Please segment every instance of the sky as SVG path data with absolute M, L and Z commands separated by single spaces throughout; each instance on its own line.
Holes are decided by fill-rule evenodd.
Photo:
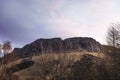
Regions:
M 12 45 L 15 47 L 21 47 L 36 40 L 36 39 L 43 38 L 49 38 L 60 37 L 63 39 L 71 37 L 91 37 L 95 39 L 101 43 L 102 44 L 106 44 L 105 38 L 107 30 L 111 23 L 115 23 L 120 21 L 120 4 L 119 6 L 120 0 L 0 0 L 0 43 L 1 41 L 3 42 L 7 40 L 11 41 Z

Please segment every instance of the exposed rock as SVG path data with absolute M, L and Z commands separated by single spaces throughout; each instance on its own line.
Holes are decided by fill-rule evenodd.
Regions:
M 51 39 L 39 39 L 32 43 L 25 46 L 21 49 L 21 53 L 23 53 L 18 56 L 25 57 L 35 55 L 37 55 L 43 53 L 60 53 L 64 51 L 64 47 L 63 40 L 59 38 L 55 38 Z
M 56 53 L 63 52 L 64 51 L 64 47 L 63 40 L 60 38 L 55 38 L 51 39 L 41 39 L 37 40 L 30 45 L 32 46 L 36 49 L 39 49 L 38 54 L 39 52 L 46 53 Z M 34 50 L 35 52 L 37 51 L 35 50 Z
M 70 38 L 63 40 L 60 38 L 44 39 L 39 39 L 35 41 L 30 44 L 27 45 L 20 49 L 18 49 L 18 48 L 13 51 L 12 53 L 16 53 L 18 57 L 19 56 L 20 58 L 24 58 L 29 56 L 38 55 L 42 53 L 63 53 L 76 51 L 79 52 L 85 51 L 90 52 L 96 52 L 100 53 L 102 50 L 101 51 L 101 46 L 99 42 L 98 42 L 92 38 L 82 37 L 78 37 L 74 38 Z
M 10 67 L 12 68 L 8 68 L 6 72 L 9 73 L 13 73 L 27 68 L 33 65 L 34 63 L 35 62 L 31 59 L 27 58 L 23 59 L 22 59 L 20 63 L 16 64 L 17 65 Z
M 80 37 L 76 37 L 78 38 L 71 38 L 65 39 L 64 43 L 65 41 L 65 51 L 82 51 L 95 52 L 101 52 L 101 47 L 100 43 L 99 43 L 95 40 L 94 39 L 85 37 L 86 38 Z

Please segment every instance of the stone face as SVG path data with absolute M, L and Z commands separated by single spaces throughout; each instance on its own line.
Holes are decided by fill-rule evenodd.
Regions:
M 30 44 L 29 44 L 25 46 L 21 49 L 16 49 L 12 52 L 16 52 L 19 57 L 22 58 L 35 55 L 38 55 L 42 53 L 60 53 L 64 52 L 64 47 L 63 40 L 59 38 L 54 38 L 52 39 L 39 39 Z
M 63 41 L 63 40 L 59 38 L 55 38 L 51 39 L 40 39 L 34 42 L 32 45 L 37 46 L 35 47 L 40 49 L 42 53 L 57 53 L 65 51 L 63 49 L 64 46 Z
M 102 50 L 101 51 L 101 46 L 99 42 L 98 42 L 92 38 L 82 37 L 77 37 L 75 38 L 70 38 L 63 40 L 60 38 L 44 39 L 39 39 L 35 41 L 30 44 L 27 45 L 20 49 L 16 49 L 12 52 L 16 53 L 20 58 L 36 55 L 38 55 L 42 53 L 59 53 L 74 52 L 74 51 L 81 52 L 85 51 L 90 52 L 101 52 Z
M 95 52 L 101 52 L 101 47 L 100 43 L 99 43 L 95 40 L 91 38 L 83 37 L 85 38 L 79 37 L 75 38 L 71 38 L 65 39 L 64 43 L 65 41 L 65 51 L 82 51 Z

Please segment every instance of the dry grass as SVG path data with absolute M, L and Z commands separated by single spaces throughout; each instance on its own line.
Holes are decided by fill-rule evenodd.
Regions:
M 79 59 L 81 59 L 83 55 L 88 54 L 89 54 L 95 57 L 102 59 L 106 59 L 106 56 L 102 53 L 98 53 L 82 52 L 73 52 L 75 53 L 57 54 L 40 54 L 42 55 L 32 57 L 32 59 L 35 63 L 34 65 L 26 69 L 22 70 L 19 71 L 11 74 L 10 76 L 13 76 L 11 77 L 15 79 L 13 80 L 72 80 L 71 77 L 72 76 L 71 71 L 71 67 L 73 66 L 74 62 L 79 61 L 81 60 Z M 5 65 L 5 67 L 6 65 L 8 69 L 9 68 L 15 65 L 20 63 L 21 60 L 16 60 L 18 61 L 14 61 Z
M 103 60 L 106 56 L 102 53 L 98 53 L 86 52 L 73 52 L 75 53 L 71 52 L 73 53 L 67 53 L 63 54 L 65 53 L 59 54 L 53 54 L 55 53 L 51 54 L 42 54 L 39 56 L 34 56 L 33 59 L 35 61 L 39 60 L 41 56 L 42 57 L 45 58 L 43 57 L 47 58 L 51 57 L 49 58 L 56 58 L 56 59 L 61 56 L 65 57 L 63 56 L 70 58 L 68 57 L 73 57 L 77 60 L 79 60 L 82 55 L 86 54 L 90 54 L 94 56 L 99 58 L 103 58 Z
M 14 75 L 20 75 L 19 79 L 21 80 L 25 80 L 34 78 L 34 80 L 36 79 L 37 80 L 37 79 L 40 80 L 38 79 L 45 80 L 45 79 L 48 80 L 52 80 L 52 78 L 53 78 L 57 77 L 55 76 L 64 77 L 65 74 L 67 78 L 68 77 L 71 75 L 69 70 L 67 69 L 72 68 L 70 67 L 74 64 L 73 63 L 81 59 L 82 55 L 89 54 L 99 58 L 104 58 L 104 54 L 100 53 L 99 54 L 97 53 L 84 52 L 80 53 L 81 52 L 75 52 L 75 53 L 59 54 L 43 54 L 39 56 L 36 56 L 32 58 L 33 60 L 34 62 L 35 60 L 35 65 L 27 69 L 14 73 Z M 49 74 L 44 74 L 44 73 L 47 69 L 49 72 Z M 53 62 L 54 60 L 59 61 L 59 64 L 58 64 L 55 62 Z M 48 79 L 45 78 L 50 78 Z M 57 80 L 56 78 L 55 80 Z

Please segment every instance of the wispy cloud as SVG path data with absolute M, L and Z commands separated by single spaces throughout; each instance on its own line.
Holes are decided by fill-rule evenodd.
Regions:
M 1 0 L 0 3 L 0 29 L 0 38 L 4 40 L 7 39 L 8 39 L 12 41 L 17 44 L 18 42 L 22 44 L 24 44 L 28 42 L 30 42 L 38 38 L 45 37 L 45 38 L 49 37 L 60 37 L 64 38 L 74 36 L 88 36 L 92 37 L 96 39 L 102 43 L 105 43 L 105 34 L 110 23 L 119 21 L 120 19 L 120 11 L 119 7 L 120 7 L 119 3 L 120 1 L 118 0 Z

